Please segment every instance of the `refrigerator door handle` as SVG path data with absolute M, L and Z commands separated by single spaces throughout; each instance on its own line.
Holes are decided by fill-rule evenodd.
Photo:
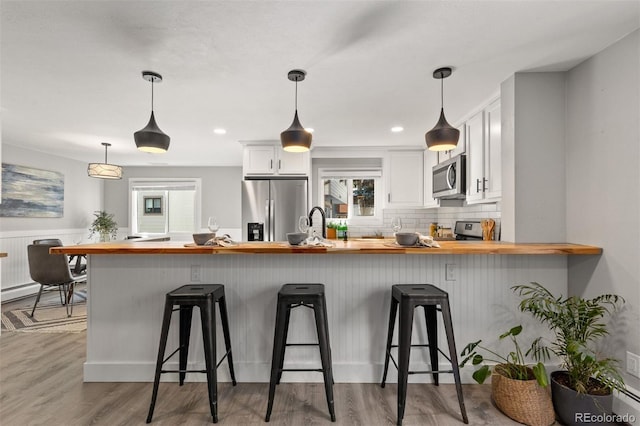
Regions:
M 275 227 L 275 204 L 274 200 L 270 200 L 270 224 L 271 224 L 270 228 L 271 230 L 270 241 L 275 241 L 276 232 Z
M 269 241 L 270 235 L 271 224 L 270 217 L 270 213 L 269 209 L 270 205 L 270 200 L 267 199 L 265 202 L 265 218 L 266 218 L 265 222 L 265 227 L 266 227 L 264 236 L 265 234 L 266 241 Z

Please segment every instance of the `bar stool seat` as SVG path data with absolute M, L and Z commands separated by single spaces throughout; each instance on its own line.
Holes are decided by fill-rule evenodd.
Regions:
M 432 374 L 435 386 L 439 384 L 439 373 L 453 373 L 460 408 L 464 424 L 468 424 L 468 420 L 464 403 L 451 317 L 448 294 L 432 284 L 397 284 L 392 286 L 392 293 L 384 369 L 381 387 L 385 387 L 390 357 L 398 369 L 397 424 L 401 425 L 404 416 L 408 378 L 408 374 Z M 419 306 L 423 307 L 425 313 L 428 344 L 412 345 L 411 341 L 414 311 Z M 429 347 L 431 370 L 427 371 L 409 371 L 409 361 L 411 347 Z M 449 357 L 438 348 L 437 325 L 437 310 L 442 313 L 449 351 Z M 400 304 L 399 335 L 399 345 L 392 345 L 394 328 L 398 306 Z M 443 371 L 439 370 L 438 352 L 450 361 L 452 369 Z M 391 355 L 391 348 L 398 348 L 398 363 Z
M 166 294 L 166 298 L 154 382 L 152 397 L 148 415 L 146 422 L 151 423 L 155 406 L 161 373 L 179 373 L 179 386 L 183 385 L 187 372 L 193 372 L 206 373 L 210 408 L 213 422 L 217 424 L 217 367 L 227 358 L 229 368 L 233 386 L 236 386 L 236 382 L 233 364 L 224 286 L 220 284 L 206 284 L 202 285 L 185 285 Z M 205 370 L 186 370 L 193 309 L 194 305 L 198 307 L 200 312 L 204 345 L 205 365 Z M 179 340 L 179 347 L 164 359 L 171 317 L 174 311 L 180 311 Z M 219 306 L 226 351 L 221 360 L 216 363 L 216 338 L 215 305 L 216 301 Z M 179 370 L 165 370 L 161 368 L 175 353 L 179 353 Z M 180 308 L 174 309 L 175 304 Z
M 329 338 L 324 284 L 299 284 L 291 283 L 283 285 L 278 294 L 275 331 L 270 380 L 268 406 L 265 421 L 269 423 L 273 405 L 276 385 L 279 384 L 283 371 L 311 371 L 322 372 L 324 377 L 325 390 L 331 421 L 336 422 L 333 395 L 333 380 L 330 343 Z M 301 306 L 313 309 L 318 337 L 318 343 L 287 343 L 287 339 L 291 309 Z M 286 346 L 319 346 L 322 369 L 284 369 L 283 366 Z

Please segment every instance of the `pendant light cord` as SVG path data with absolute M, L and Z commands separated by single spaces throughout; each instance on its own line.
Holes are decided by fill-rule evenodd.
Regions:
M 103 163 L 108 164 L 107 159 L 107 151 L 108 145 L 105 145 L 105 162 Z
M 153 113 L 154 96 L 154 89 L 153 85 L 154 85 L 155 78 L 152 77 L 151 80 L 152 89 L 151 106 L 151 110 Z
M 443 109 L 443 81 L 444 79 L 441 73 L 441 79 L 440 77 L 441 81 L 441 109 Z
M 296 76 L 295 85 L 295 109 L 297 113 L 297 89 L 298 79 Z

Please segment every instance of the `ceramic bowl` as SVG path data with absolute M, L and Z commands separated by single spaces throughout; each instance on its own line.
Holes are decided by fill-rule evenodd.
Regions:
M 395 234 L 397 244 L 404 246 L 412 246 L 416 244 L 418 240 L 418 234 L 416 233 L 400 232 Z
M 302 243 L 307 237 L 307 233 L 303 233 L 297 232 L 299 233 L 287 233 L 287 239 L 290 245 L 298 245 Z
M 215 238 L 216 234 L 214 233 L 198 233 L 196 234 L 192 234 L 193 238 L 194 241 L 196 245 L 203 245 L 208 241 L 213 238 Z

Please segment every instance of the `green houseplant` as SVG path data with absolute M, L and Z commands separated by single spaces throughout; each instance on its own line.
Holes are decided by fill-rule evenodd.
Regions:
M 553 354 L 560 358 L 563 371 L 552 372 L 551 379 L 554 406 L 561 420 L 568 425 L 579 424 L 575 413 L 590 413 L 594 415 L 610 414 L 613 400 L 612 390 L 624 390 L 625 386 L 618 368 L 617 360 L 599 355 L 593 346 L 609 332 L 603 319 L 619 309 L 624 302 L 622 297 L 611 294 L 606 294 L 590 299 L 573 296 L 565 298 L 561 296 L 557 297 L 540 284 L 533 282 L 527 285 L 519 285 L 511 288 L 523 298 L 519 306 L 520 310 L 531 314 L 554 333 L 555 339 L 547 344 L 542 340 L 535 341 L 527 353 L 531 353 L 535 360 L 547 360 Z
M 483 365 L 471 375 L 477 383 L 483 384 L 487 378 L 491 375 L 492 397 L 497 407 L 507 416 L 521 423 L 533 426 L 547 426 L 555 422 L 555 415 L 548 387 L 547 374 L 544 365 L 540 361 L 531 368 L 526 362 L 526 356 L 516 338 L 522 332 L 523 326 L 519 325 L 498 336 L 501 340 L 509 337 L 515 348 L 505 356 L 494 350 L 481 345 L 482 340 L 470 343 L 464 348 L 461 354 L 462 360 L 460 367 L 464 367 L 470 360 L 473 366 Z M 491 368 L 485 361 L 495 362 L 492 376 Z M 484 357 L 480 352 L 486 353 Z
M 99 234 L 100 242 L 108 241 L 115 238 L 118 230 L 117 224 L 114 218 L 114 214 L 110 214 L 105 211 L 95 211 L 94 214 L 95 218 L 91 225 L 89 229 L 90 233 L 89 237 L 91 237 L 95 234 Z

